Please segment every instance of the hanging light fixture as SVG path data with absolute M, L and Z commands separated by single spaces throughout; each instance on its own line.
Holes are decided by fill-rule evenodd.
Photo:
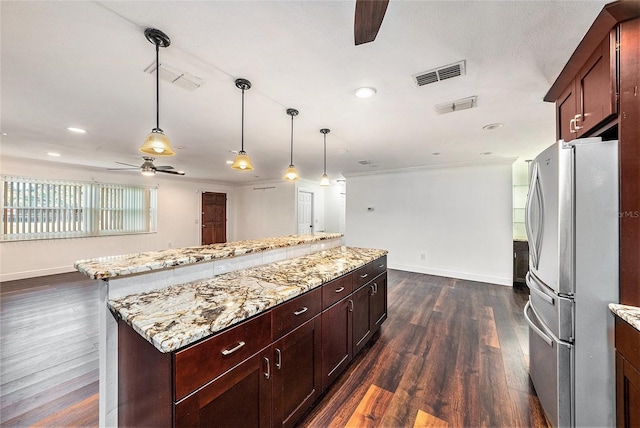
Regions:
M 300 113 L 295 109 L 289 108 L 286 113 L 291 116 L 291 154 L 290 165 L 286 170 L 283 179 L 291 181 L 295 181 L 300 178 L 298 173 L 293 163 L 293 122 L 294 116 L 296 116 Z
M 139 149 L 142 153 L 149 154 L 156 156 L 173 156 L 175 153 L 170 144 L 169 140 L 159 126 L 159 69 L 160 65 L 159 60 L 159 47 L 167 48 L 170 44 L 170 39 L 166 34 L 159 30 L 152 28 L 147 28 L 144 32 L 147 39 L 156 46 L 156 126 L 147 136 L 143 146 Z
M 247 171 L 254 169 L 252 165 L 249 157 L 244 150 L 244 92 L 251 88 L 251 82 L 245 79 L 240 78 L 235 80 L 235 86 L 242 90 L 242 108 L 241 131 L 241 149 L 236 156 L 231 168 L 236 170 Z
M 324 128 L 319 131 L 323 134 L 324 138 L 324 172 L 321 178 L 320 183 L 321 186 L 330 186 L 331 184 L 329 179 L 326 173 L 326 136 L 330 131 L 330 129 Z

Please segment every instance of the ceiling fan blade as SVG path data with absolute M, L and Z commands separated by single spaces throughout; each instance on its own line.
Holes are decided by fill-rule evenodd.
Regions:
M 176 169 L 173 166 L 155 166 L 156 170 L 161 170 Z
M 138 170 L 141 168 L 139 167 L 132 167 L 130 168 L 107 168 L 108 171 L 127 170 Z
M 132 167 L 138 168 L 141 166 L 135 165 L 134 165 L 126 163 L 116 161 L 115 163 L 117 163 L 122 165 L 126 165 Z
M 375 40 L 383 20 L 388 4 L 389 0 L 356 0 L 354 27 L 354 33 L 355 45 L 367 43 Z
M 185 175 L 185 172 L 183 171 L 166 170 L 162 170 L 156 169 L 156 172 L 161 173 L 165 173 L 177 175 Z

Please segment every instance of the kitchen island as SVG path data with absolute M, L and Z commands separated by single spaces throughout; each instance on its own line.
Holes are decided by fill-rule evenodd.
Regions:
M 105 257 L 77 261 L 74 265 L 77 270 L 94 279 L 101 279 L 99 321 L 99 414 L 100 426 L 117 426 L 117 409 L 118 330 L 116 320 L 108 307 L 108 300 L 134 294 L 158 290 L 178 284 L 182 284 L 264 264 L 288 259 L 340 246 L 342 238 L 342 234 L 320 233 L 309 235 L 295 235 L 193 247 Z
M 118 367 L 118 424 L 122 426 L 245 426 L 292 426 L 298 421 L 379 329 L 386 316 L 386 250 L 338 247 L 298 257 L 153 291 L 109 300 L 109 306 L 118 319 L 119 348 Z

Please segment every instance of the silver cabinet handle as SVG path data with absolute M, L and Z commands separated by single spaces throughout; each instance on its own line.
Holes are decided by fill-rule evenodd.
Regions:
M 349 311 L 349 312 L 353 312 L 354 310 L 354 304 L 353 300 L 349 300 L 349 306 L 350 304 Z
M 243 341 L 240 341 L 236 346 L 230 349 L 226 349 L 222 351 L 221 352 L 223 356 L 227 356 L 237 351 L 247 344 Z
M 574 118 L 574 125 L 576 132 L 581 129 L 584 127 L 577 124 L 582 120 L 582 116 L 581 114 L 577 114 Z
M 294 315 L 298 316 L 308 311 L 308 308 L 306 307 L 304 307 L 299 310 L 294 312 Z
M 277 360 L 276 358 L 275 368 L 277 369 L 281 369 L 282 367 L 282 359 L 281 350 L 277 348 L 275 349 Z
M 264 358 L 264 359 L 266 367 L 266 372 L 264 372 L 264 375 L 266 379 L 270 379 L 270 362 L 269 358 L 265 357 Z
M 374 285 L 374 294 L 377 294 L 378 290 L 378 284 L 376 283 L 372 284 Z
M 360 278 L 364 279 L 364 278 L 368 277 L 368 274 L 366 273 L 362 275 L 360 275 Z
M 343 287 L 339 287 L 341 288 L 335 289 L 336 294 L 337 293 L 341 293 L 340 292 L 344 291 L 345 288 Z
M 577 118 L 574 118 L 570 120 L 569 127 L 570 133 L 577 133 L 576 126 L 575 127 L 576 119 Z
M 378 264 L 378 268 L 384 268 L 385 265 L 384 264 L 380 264 L 379 266 Z
M 371 291 L 370 295 L 372 296 L 375 295 L 375 289 L 373 283 L 371 286 L 370 284 Z

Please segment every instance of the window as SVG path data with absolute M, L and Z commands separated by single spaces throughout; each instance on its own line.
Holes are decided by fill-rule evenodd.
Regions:
M 154 232 L 156 228 L 157 187 L 151 187 L 34 179 L 19 177 L 2 176 L 2 200 L 3 206 L 1 239 L 6 241 L 32 239 L 46 239 Z

